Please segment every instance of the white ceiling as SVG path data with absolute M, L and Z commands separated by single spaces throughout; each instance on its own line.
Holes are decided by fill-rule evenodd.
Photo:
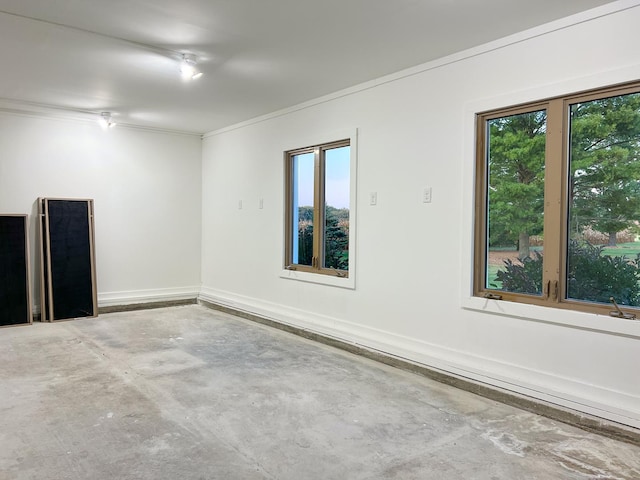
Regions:
M 144 126 L 205 133 L 312 99 L 606 3 L 612 0 L 153 0 L 0 0 L 0 99 L 6 104 L 49 106 L 71 111 L 90 112 L 112 111 L 117 122 Z M 197 81 L 185 82 L 179 77 L 178 60 L 181 53 L 195 53 L 204 76 Z

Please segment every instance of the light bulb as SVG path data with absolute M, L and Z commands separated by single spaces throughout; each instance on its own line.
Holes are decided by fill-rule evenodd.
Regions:
M 185 62 L 184 61 L 180 68 L 181 73 L 184 78 L 189 78 L 193 76 L 195 72 L 195 67 L 192 65 Z
M 197 68 L 197 57 L 192 54 L 183 54 L 180 69 L 181 74 L 183 78 L 187 80 L 200 78 L 203 74 Z
M 102 112 L 99 119 L 98 120 L 103 129 L 107 129 L 112 128 L 116 126 L 116 123 L 112 121 L 111 114 L 110 112 Z

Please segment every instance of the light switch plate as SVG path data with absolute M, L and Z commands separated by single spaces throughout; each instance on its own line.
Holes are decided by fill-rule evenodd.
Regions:
M 423 203 L 431 203 L 432 201 L 432 188 L 433 187 L 429 186 L 423 189 L 423 194 L 422 199 L 423 197 Z

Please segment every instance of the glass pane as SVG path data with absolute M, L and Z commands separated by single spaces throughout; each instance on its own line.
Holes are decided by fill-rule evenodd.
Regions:
M 536 295 L 542 295 L 543 224 L 546 128 L 546 110 L 540 110 L 491 120 L 487 122 L 487 160 L 488 166 L 486 263 L 485 288 Z
M 640 94 L 636 93 L 574 104 L 570 108 L 570 176 L 568 189 L 569 203 L 567 258 L 567 298 L 608 304 L 612 296 L 619 305 L 640 306 L 640 294 L 638 269 L 640 204 Z
M 311 266 L 313 254 L 313 232 L 314 212 L 313 208 L 314 194 L 314 155 L 312 152 L 293 156 L 292 161 L 293 175 L 292 214 L 293 220 L 292 237 L 292 263 Z
M 324 238 L 324 267 L 342 270 L 348 270 L 349 262 L 349 216 L 350 184 L 350 146 L 329 149 L 325 151 L 325 215 Z

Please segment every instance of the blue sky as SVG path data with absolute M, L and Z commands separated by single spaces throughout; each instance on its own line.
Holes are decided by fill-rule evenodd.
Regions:
M 325 162 L 326 162 L 325 171 L 326 178 L 325 183 L 325 195 L 327 204 L 337 208 L 349 208 L 350 170 L 350 147 L 342 147 L 326 151 Z M 313 206 L 313 189 L 314 157 L 312 153 L 297 155 L 298 191 L 298 206 Z

